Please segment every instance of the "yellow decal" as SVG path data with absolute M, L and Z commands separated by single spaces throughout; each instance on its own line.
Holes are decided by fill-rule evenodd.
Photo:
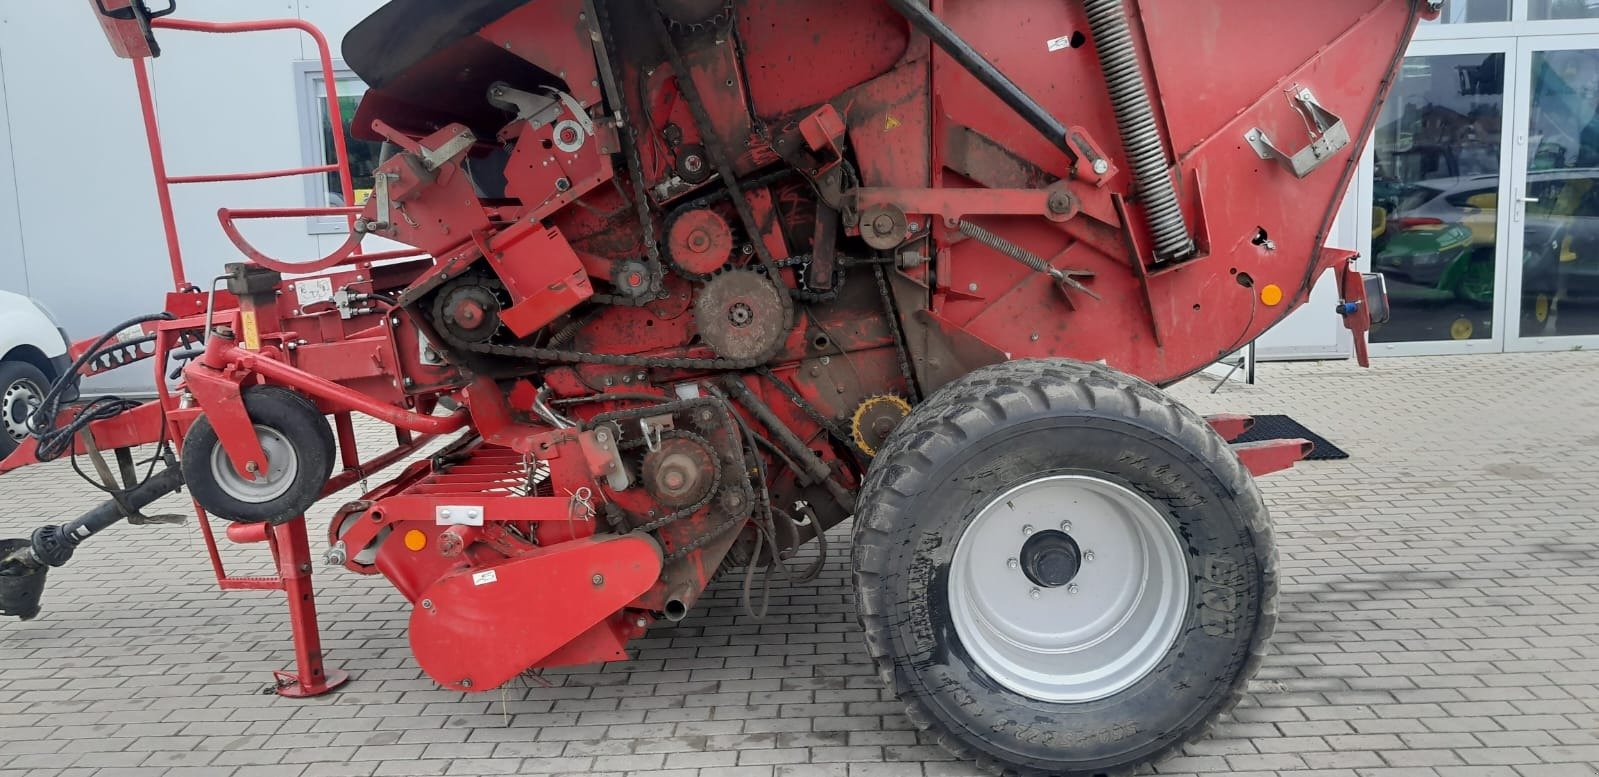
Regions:
M 902 122 L 894 116 L 889 115 L 885 123 L 884 132 L 890 132 L 902 126 Z
M 255 312 L 246 310 L 240 312 L 240 322 L 242 330 L 242 336 L 245 349 L 255 351 L 260 349 L 260 336 Z
M 1474 334 L 1474 326 L 1472 321 L 1467 318 L 1463 317 L 1458 319 L 1451 325 L 1450 332 L 1453 339 L 1459 341 L 1467 340 L 1471 339 Z
M 1264 287 L 1261 291 L 1260 297 L 1262 302 L 1269 307 L 1275 307 L 1281 304 L 1284 298 L 1284 293 L 1281 287 L 1275 284 L 1271 284 Z

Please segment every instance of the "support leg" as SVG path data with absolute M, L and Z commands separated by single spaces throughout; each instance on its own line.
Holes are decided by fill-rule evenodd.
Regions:
M 292 521 L 271 528 L 271 545 L 288 602 L 296 660 L 294 671 L 277 671 L 277 694 L 292 698 L 305 698 L 319 696 L 335 689 L 350 679 L 345 671 L 324 668 L 311 574 L 313 569 L 304 517 Z

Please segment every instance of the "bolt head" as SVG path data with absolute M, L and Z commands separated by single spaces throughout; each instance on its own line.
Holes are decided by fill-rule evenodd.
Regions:
M 1013 570 L 1019 568 L 1019 562 L 1017 558 L 1009 558 L 1006 563 L 1008 568 Z
M 636 620 L 636 626 L 640 628 L 645 628 L 647 625 L 647 621 L 641 617 Z
M 1072 528 L 1072 523 L 1069 521 L 1063 521 L 1060 525 L 1060 530 L 1066 532 L 1070 532 Z
M 1025 535 L 1032 535 L 1036 530 L 1034 526 L 1030 525 L 1025 525 L 1022 530 Z
M 1092 551 L 1088 551 L 1084 553 L 1083 557 L 1086 562 L 1091 562 L 1095 560 L 1095 553 Z
M 1029 598 L 1035 600 L 1040 599 L 1042 595 L 1040 589 L 1036 588 L 1032 588 L 1029 592 Z
M 979 285 L 976 283 L 972 283 L 968 285 L 969 292 L 977 292 L 979 289 Z
M 603 575 L 599 574 L 594 574 L 592 578 L 592 582 L 594 586 L 598 587 L 604 585 L 604 579 Z
M 1103 175 L 1107 173 L 1109 169 L 1109 163 L 1105 160 L 1101 159 L 1095 161 L 1092 166 L 1095 173 L 1098 174 Z
M 481 514 L 478 510 L 473 510 L 468 512 L 467 519 L 475 520 L 479 518 Z
M 424 599 L 421 603 L 422 609 L 433 609 L 433 604 L 430 599 Z
M 442 510 L 441 513 L 441 517 L 447 519 L 452 518 L 452 512 L 454 511 L 448 510 Z

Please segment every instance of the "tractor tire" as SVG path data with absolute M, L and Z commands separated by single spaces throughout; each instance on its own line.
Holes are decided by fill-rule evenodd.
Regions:
M 28 418 L 49 391 L 51 384 L 46 375 L 33 365 L 22 361 L 0 361 L 0 460 L 8 457 L 28 436 Z
M 874 461 L 863 486 L 854 533 L 854 571 L 860 620 L 882 681 L 907 705 L 909 718 L 954 754 L 998 775 L 1121 775 L 1169 755 L 1201 735 L 1239 700 L 1262 661 L 1276 618 L 1276 555 L 1267 511 L 1249 472 L 1204 420 L 1151 385 L 1100 366 L 1057 360 L 1008 363 L 981 369 L 942 389 L 901 424 Z
M 194 499 L 207 511 L 232 522 L 282 524 L 298 518 L 320 498 L 323 487 L 332 472 L 335 460 L 334 439 L 326 418 L 309 399 L 289 389 L 273 386 L 254 386 L 243 391 L 242 400 L 268 458 L 264 474 L 255 480 L 245 480 L 232 466 L 208 418 L 202 414 L 185 436 L 181 458 L 183 475 Z

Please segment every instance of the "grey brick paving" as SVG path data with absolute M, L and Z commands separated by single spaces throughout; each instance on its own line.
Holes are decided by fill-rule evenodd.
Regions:
M 119 528 L 84 548 L 71 566 L 52 572 L 42 620 L 0 624 L 0 777 L 98 777 L 164 775 L 330 777 L 392 775 L 582 774 L 633 777 L 966 777 L 975 773 L 914 731 L 872 676 L 855 624 L 842 527 L 825 573 L 817 582 L 776 592 L 769 617 L 759 623 L 742 614 L 733 585 L 718 586 L 681 628 L 652 630 L 630 664 L 548 673 L 549 687 L 518 686 L 474 697 L 441 690 L 421 676 L 406 650 L 404 602 L 380 581 L 338 573 L 319 575 L 319 603 L 330 662 L 357 675 L 345 690 L 324 699 L 295 702 L 259 693 L 291 656 L 279 594 L 218 592 L 195 528 Z M 1212 397 L 1205 382 L 1174 391 L 1203 412 L 1289 413 L 1355 454 L 1350 461 L 1311 463 L 1261 482 L 1277 522 L 1284 575 L 1278 640 L 1247 701 L 1208 738 L 1160 767 L 1160 774 L 1292 775 L 1296 777 L 1581 777 L 1599 774 L 1599 441 L 1599 355 L 1567 354 L 1388 360 L 1367 372 L 1345 364 L 1267 365 L 1261 387 L 1230 386 Z M 93 502 L 65 467 L 51 466 L 0 477 L 0 536 L 21 536 L 45 517 L 62 518 Z M 241 573 L 267 571 L 263 547 L 228 548 L 226 561 Z

